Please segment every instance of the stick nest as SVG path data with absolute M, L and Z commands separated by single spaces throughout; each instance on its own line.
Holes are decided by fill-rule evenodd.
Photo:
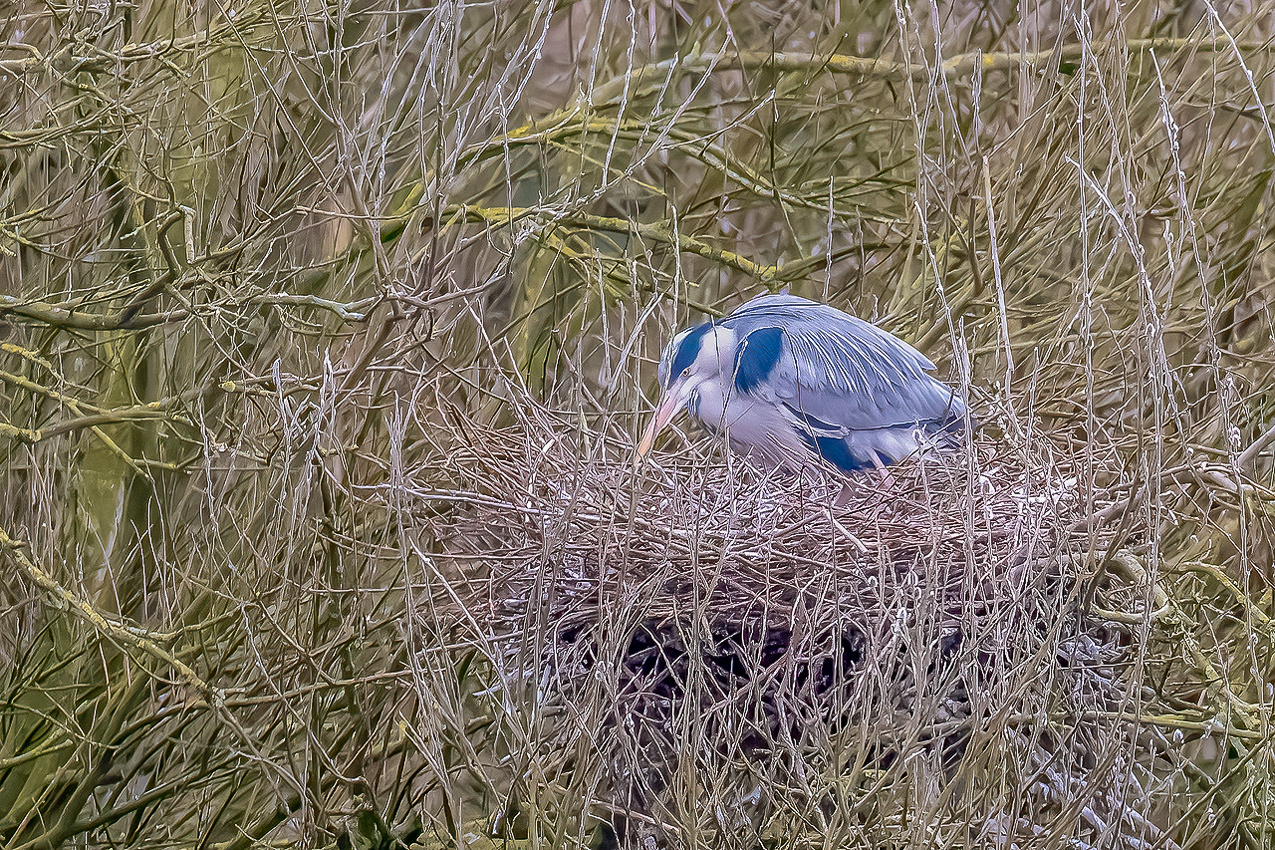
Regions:
M 483 696 L 525 713 L 521 734 L 501 743 L 515 810 L 584 806 L 619 843 L 755 845 L 759 838 L 885 846 L 936 840 L 999 844 L 1056 838 L 1080 847 L 1116 830 L 1128 844 L 1164 840 L 1161 832 L 1124 805 L 1142 786 L 1095 754 L 1138 745 L 1134 731 L 1116 718 L 1130 686 L 1118 672 L 1128 636 L 1079 615 L 1083 566 L 1106 542 L 1087 520 L 1106 505 L 1083 495 L 1066 461 L 1042 450 L 976 435 L 959 453 L 845 481 L 764 473 L 700 441 L 634 470 L 628 440 L 565 425 L 546 416 L 510 428 L 473 433 L 465 448 L 432 459 L 430 530 L 448 589 L 435 604 L 453 611 L 453 639 L 482 647 L 493 677 Z

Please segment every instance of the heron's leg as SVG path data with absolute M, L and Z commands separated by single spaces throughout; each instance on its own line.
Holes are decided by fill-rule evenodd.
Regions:
M 839 493 L 835 498 L 833 504 L 834 508 L 841 508 L 849 503 L 852 493 L 852 487 L 850 481 L 846 481 L 842 483 Z
M 891 473 L 888 467 L 883 463 L 879 454 L 872 451 L 871 456 L 874 468 L 879 477 L 882 484 L 888 483 L 891 479 Z

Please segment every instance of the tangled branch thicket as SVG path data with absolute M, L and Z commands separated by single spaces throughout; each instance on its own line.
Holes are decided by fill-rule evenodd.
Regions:
M 6 497 L 0 504 L 0 839 L 6 847 L 499 846 L 1037 847 L 1246 848 L 1275 846 L 1272 635 L 1275 438 L 1274 246 L 1275 54 L 1270 9 L 1201 4 L 716 4 L 285 2 L 58 4 L 21 0 L 0 10 L 0 416 Z M 629 466 L 662 343 L 675 328 L 783 287 L 852 310 L 918 345 L 968 397 L 984 425 L 958 457 L 858 482 L 839 503 L 835 483 L 769 478 L 701 441 L 671 439 L 641 471 Z

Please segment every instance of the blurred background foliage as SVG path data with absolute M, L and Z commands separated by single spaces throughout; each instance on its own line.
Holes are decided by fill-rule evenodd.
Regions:
M 472 439 L 464 423 L 511 424 L 524 404 L 544 405 L 602 439 L 625 443 L 648 408 L 661 341 L 695 316 L 724 313 L 756 293 L 786 289 L 854 311 L 915 343 L 968 391 L 991 433 L 1038 441 L 1079 460 L 1079 487 L 1107 497 L 1148 582 L 1146 684 L 1182 712 L 1181 804 L 1163 818 L 1181 847 L 1272 847 L 1272 493 L 1275 97 L 1275 16 L 1260 5 L 1093 3 L 510 0 L 490 2 L 17 2 L 0 9 L 0 419 L 5 497 L 0 503 L 6 580 L 0 586 L 0 839 L 10 848 L 141 845 L 244 848 L 268 841 L 359 847 L 466 838 L 469 822 L 498 808 L 471 754 L 504 740 L 517 717 L 480 706 L 482 648 L 455 644 L 428 612 L 451 579 L 430 564 L 435 541 L 400 493 L 416 463 Z

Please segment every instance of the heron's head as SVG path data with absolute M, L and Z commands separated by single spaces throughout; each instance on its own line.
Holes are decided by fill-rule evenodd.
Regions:
M 708 322 L 680 332 L 664 350 L 659 367 L 659 380 L 662 392 L 655 415 L 637 447 L 636 460 L 640 461 L 650 450 L 655 439 L 681 409 L 685 408 L 706 383 L 728 381 L 724 373 L 733 361 L 736 344 L 735 334 L 731 329 Z

